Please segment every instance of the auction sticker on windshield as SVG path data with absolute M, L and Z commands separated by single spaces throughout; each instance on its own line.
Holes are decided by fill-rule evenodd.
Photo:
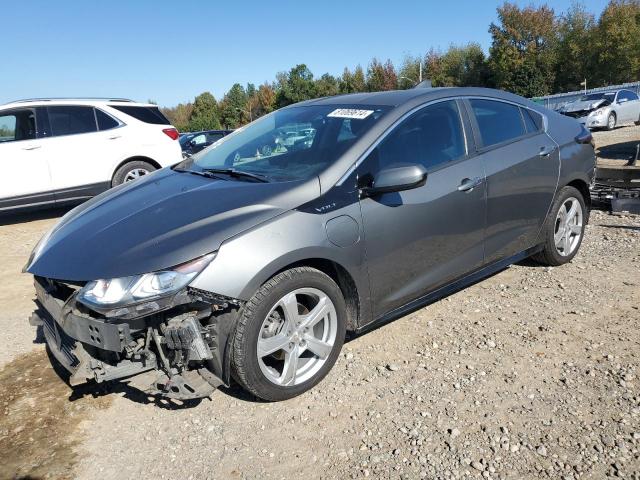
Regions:
M 341 118 L 354 119 L 364 119 L 374 112 L 373 110 L 351 109 L 343 109 L 337 109 L 328 114 L 327 117 Z

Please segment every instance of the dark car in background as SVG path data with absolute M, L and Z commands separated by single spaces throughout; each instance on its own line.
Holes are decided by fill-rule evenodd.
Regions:
M 227 135 L 233 132 L 233 130 L 207 130 L 209 131 L 191 132 L 185 133 L 180 136 L 179 141 L 183 154 L 183 156 L 189 156 L 199 152 Z
M 512 94 L 481 88 L 439 88 L 355 94 L 311 100 L 272 112 L 172 168 L 166 168 L 100 196 L 71 211 L 37 244 L 25 268 L 34 275 L 38 309 L 31 322 L 42 326 L 50 351 L 71 373 L 71 384 L 123 379 L 146 392 L 180 399 L 199 398 L 234 380 L 261 399 L 283 400 L 305 392 L 321 381 L 337 360 L 347 332 L 361 332 L 399 317 L 528 257 L 547 265 L 564 265 L 578 253 L 589 217 L 589 186 L 594 176 L 595 156 L 590 133 L 578 122 Z

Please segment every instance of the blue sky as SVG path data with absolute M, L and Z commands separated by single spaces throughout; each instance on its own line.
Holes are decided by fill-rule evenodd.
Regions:
M 0 104 L 19 98 L 50 96 L 118 96 L 143 101 L 152 99 L 165 106 L 171 106 L 209 90 L 219 99 L 234 83 L 273 81 L 277 72 L 287 70 L 298 63 L 306 63 L 317 77 L 326 72 L 339 75 L 345 66 L 365 65 L 374 56 L 400 63 L 405 54 L 422 54 L 432 47 L 445 49 L 451 43 L 479 42 L 486 50 L 490 45 L 489 24 L 496 19 L 496 7 L 503 1 L 485 0 L 433 1 L 345 0 L 211 2 L 144 0 L 133 2 L 114 0 L 106 2 L 37 0 L 14 2 L 2 10 L 4 47 L 1 57 Z M 607 2 L 603 0 L 585 0 L 585 6 L 598 16 Z M 568 9 L 572 0 L 548 1 L 557 12 Z M 518 1 L 522 6 L 531 3 Z

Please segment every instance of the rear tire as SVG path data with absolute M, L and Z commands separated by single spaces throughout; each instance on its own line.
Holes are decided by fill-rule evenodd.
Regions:
M 308 267 L 297 267 L 278 274 L 265 283 L 245 305 L 236 326 L 231 355 L 231 366 L 234 379 L 249 392 L 262 399 L 269 401 L 278 401 L 295 397 L 310 389 L 323 379 L 336 362 L 344 341 L 346 328 L 346 305 L 340 288 L 330 277 L 318 270 Z
M 112 188 L 123 183 L 134 180 L 150 173 L 156 170 L 156 167 L 146 161 L 134 160 L 126 163 L 120 167 L 118 169 L 114 175 L 112 182 Z
M 558 266 L 570 262 L 577 253 L 581 245 L 589 216 L 589 212 L 587 208 L 583 197 L 579 190 L 570 186 L 565 186 L 559 192 L 543 228 L 542 234 L 544 242 L 542 251 L 531 257 L 540 264 L 551 266 Z

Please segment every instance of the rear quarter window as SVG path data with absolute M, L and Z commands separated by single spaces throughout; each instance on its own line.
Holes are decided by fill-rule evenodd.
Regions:
M 112 105 L 109 106 L 134 118 L 147 124 L 170 125 L 169 121 L 160 111 L 158 107 L 133 106 L 125 105 Z
M 498 101 L 481 99 L 471 99 L 470 104 L 477 123 L 484 148 L 516 139 L 524 135 L 526 132 L 525 128 L 519 107 L 508 103 Z

